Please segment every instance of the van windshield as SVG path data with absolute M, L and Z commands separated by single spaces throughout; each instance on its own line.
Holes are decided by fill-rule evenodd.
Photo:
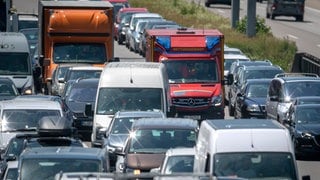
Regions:
M 277 179 L 292 180 L 297 179 L 293 156 L 289 153 L 273 152 L 243 152 L 241 153 L 220 153 L 215 155 L 213 161 L 214 162 L 213 169 L 214 175 L 220 177 L 229 176 L 239 177 L 249 179 L 260 179 L 268 178 Z
M 102 115 L 112 115 L 116 112 L 121 110 L 146 111 L 160 111 L 164 112 L 164 106 L 162 88 L 101 88 L 98 95 L 97 112 L 95 113 Z
M 27 53 L 15 53 L 11 52 L 9 53 L 0 53 L 0 60 L 1 58 L 0 65 L 0 74 L 3 75 L 31 75 L 31 61 L 29 58 L 29 54 Z
M 168 73 L 169 83 L 207 83 L 209 82 L 214 83 L 218 82 L 219 79 L 217 65 L 215 61 L 209 60 L 193 60 L 195 61 L 189 60 L 170 60 L 166 61 L 163 61 L 164 64 Z

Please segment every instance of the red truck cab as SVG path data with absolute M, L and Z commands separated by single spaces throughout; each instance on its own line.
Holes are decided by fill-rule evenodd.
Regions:
M 170 95 L 172 100 L 172 116 L 189 117 L 200 120 L 207 119 L 224 119 L 224 100 L 223 95 L 224 91 L 223 87 L 224 83 L 223 66 L 224 35 L 216 29 L 209 30 L 197 29 L 184 29 L 165 29 L 147 30 L 147 42 L 146 61 L 161 62 L 165 64 L 171 89 Z

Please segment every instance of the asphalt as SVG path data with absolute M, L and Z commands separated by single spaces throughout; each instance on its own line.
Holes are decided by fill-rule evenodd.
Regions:
M 306 0 L 305 3 L 306 6 L 312 8 L 320 10 L 320 1 L 318 0 Z

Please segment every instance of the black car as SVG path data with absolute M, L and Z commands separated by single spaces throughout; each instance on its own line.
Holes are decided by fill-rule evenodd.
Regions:
M 205 0 L 205 5 L 206 7 L 210 7 L 211 4 L 220 4 L 231 5 L 231 0 Z
M 0 100 L 9 100 L 14 98 L 18 96 L 19 96 L 19 92 L 13 81 L 11 79 L 3 77 L 1 77 L 0 80 Z
M 237 95 L 240 89 L 243 85 L 248 79 L 259 79 L 270 78 L 274 78 L 277 74 L 284 73 L 284 72 L 279 66 L 273 65 L 269 65 L 245 66 L 245 65 L 240 67 L 237 73 L 233 75 L 233 76 L 229 82 L 232 82 L 229 92 L 229 101 L 228 105 L 229 109 L 229 115 L 232 116 L 234 115 L 234 111 L 236 100 Z
M 73 124 L 73 125 L 77 130 L 79 134 L 82 138 L 84 140 L 89 140 L 92 132 L 92 127 L 93 119 L 85 115 L 85 106 L 87 103 L 94 104 L 95 102 L 96 96 L 99 80 L 99 78 L 91 78 L 87 79 L 79 79 L 73 82 L 73 84 L 70 88 L 69 93 L 64 100 L 67 107 L 69 111 L 68 116 L 70 118 L 72 118 Z
M 291 109 L 290 109 L 288 118 L 284 122 L 290 131 L 292 138 L 295 150 L 296 158 L 300 159 L 309 155 L 315 157 L 317 157 L 313 155 L 320 155 L 320 113 L 319 108 L 320 110 L 320 104 L 305 104 L 301 105 L 298 105 Z
M 265 109 L 267 93 L 269 85 L 272 79 L 251 79 L 246 81 L 246 82 L 241 88 L 236 98 L 236 102 L 234 116 L 236 118 L 266 118 L 266 114 Z

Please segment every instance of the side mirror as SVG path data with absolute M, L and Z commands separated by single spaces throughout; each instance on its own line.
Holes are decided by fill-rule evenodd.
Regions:
M 150 173 L 160 174 L 160 167 L 156 167 L 158 168 L 152 168 L 150 171 Z
M 278 101 L 279 99 L 279 97 L 277 96 L 270 96 L 270 101 Z
M 234 78 L 233 74 L 228 74 L 227 77 L 228 85 L 230 85 L 234 82 Z
M 92 103 L 91 105 L 91 103 L 87 103 L 85 106 L 85 110 L 84 115 L 87 117 L 93 117 Z

